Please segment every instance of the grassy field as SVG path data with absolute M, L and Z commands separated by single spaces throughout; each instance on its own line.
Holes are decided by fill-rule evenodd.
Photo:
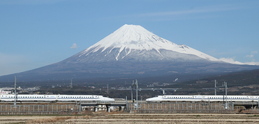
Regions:
M 19 124 L 33 124 L 38 123 L 65 124 L 81 124 L 85 123 L 92 124 L 158 124 L 156 123 L 165 124 L 185 124 L 189 123 L 204 124 L 245 124 L 250 123 L 252 124 L 259 123 L 259 115 L 257 114 L 136 114 L 116 113 L 97 112 L 93 113 L 87 113 L 83 115 L 77 116 L 21 116 L 0 116 L 0 123 L 2 124 L 6 123 Z

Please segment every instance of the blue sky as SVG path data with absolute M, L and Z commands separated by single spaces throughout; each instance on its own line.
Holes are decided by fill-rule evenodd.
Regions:
M 184 44 L 205 53 L 217 58 L 224 58 L 229 60 L 238 61 L 245 63 L 250 62 L 259 63 L 259 1 L 257 0 L 0 0 L 0 75 L 8 74 L 25 71 L 58 62 L 67 58 L 89 47 L 125 24 L 133 24 L 140 25 L 159 36 L 178 44 Z

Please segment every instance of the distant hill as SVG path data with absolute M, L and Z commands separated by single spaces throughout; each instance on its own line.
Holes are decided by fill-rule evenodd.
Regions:
M 180 87 L 184 90 L 179 90 L 178 94 L 200 94 L 198 93 L 205 94 L 214 94 L 214 90 L 215 80 L 219 83 L 215 84 L 219 87 L 218 94 L 223 94 L 224 92 L 223 93 L 224 88 L 222 87 L 221 87 L 223 82 L 227 82 L 228 90 L 228 94 L 237 94 L 242 95 L 240 94 L 247 95 L 251 94 L 255 95 L 259 95 L 259 68 L 255 70 L 245 71 L 235 72 L 224 75 L 220 75 L 202 79 L 198 80 L 194 80 L 176 84 L 171 86 L 172 87 Z

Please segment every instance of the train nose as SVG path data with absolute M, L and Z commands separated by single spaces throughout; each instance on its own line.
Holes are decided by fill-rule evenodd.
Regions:
M 105 101 L 109 102 L 113 102 L 116 101 L 112 98 L 105 98 Z
M 156 100 L 155 98 L 149 98 L 145 100 L 148 102 L 152 102 Z

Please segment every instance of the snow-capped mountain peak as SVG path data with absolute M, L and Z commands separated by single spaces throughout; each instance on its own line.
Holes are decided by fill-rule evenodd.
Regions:
M 160 79 L 168 77 L 170 80 L 174 80 L 179 77 L 186 79 L 190 76 L 191 78 L 195 77 L 200 78 L 202 75 L 205 76 L 213 74 L 253 69 L 258 69 L 258 66 L 246 66 L 234 64 L 229 64 L 232 59 L 226 59 L 221 61 L 197 50 L 185 45 L 178 45 L 160 37 L 152 33 L 138 25 L 124 25 L 114 32 L 92 46 L 60 62 L 28 71 L 9 75 L 5 77 L 1 77 L 1 80 L 9 81 L 15 75 L 21 79 L 30 81 L 35 80 L 36 82 L 41 81 L 56 81 L 61 80 L 74 78 L 80 81 L 84 81 L 85 79 L 95 80 L 98 82 L 101 80 L 118 80 L 114 82 L 120 81 L 123 79 L 127 80 L 132 79 L 150 77 Z
M 110 47 L 117 48 L 126 48 L 131 49 L 144 50 L 159 49 L 164 48 L 168 46 L 168 44 L 172 45 L 173 43 L 170 42 L 162 38 L 161 38 L 154 34 L 150 32 L 141 26 L 137 25 L 129 25 L 125 24 L 117 30 L 100 41 L 92 46 L 91 48 L 96 47 L 104 47 L 105 49 Z
M 107 50 L 111 51 L 115 49 L 118 49 L 118 53 L 115 57 L 116 60 L 122 59 L 124 58 L 132 52 L 130 51 L 148 51 L 155 50 L 162 57 L 166 58 L 168 56 L 163 56 L 165 55 L 160 52 L 163 50 L 192 55 L 194 55 L 200 58 L 205 59 L 211 61 L 217 61 L 219 60 L 199 51 L 185 45 L 178 45 L 172 42 L 162 38 L 147 30 L 141 26 L 139 25 L 130 25 L 126 24 L 121 27 L 95 44 L 82 52 L 81 52 L 79 56 L 86 56 L 91 53 L 93 53 L 99 51 L 103 52 Z M 121 53 L 123 51 L 127 53 L 122 56 Z

